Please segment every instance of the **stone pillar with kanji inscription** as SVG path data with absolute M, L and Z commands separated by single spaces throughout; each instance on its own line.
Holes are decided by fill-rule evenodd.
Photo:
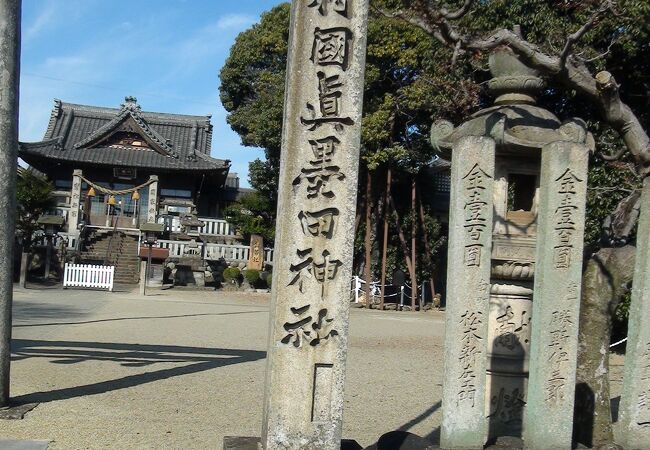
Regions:
M 76 168 L 73 172 L 72 188 L 71 189 L 70 206 L 68 218 L 68 233 L 72 235 L 78 235 L 79 231 L 78 226 L 81 214 L 80 205 L 82 181 L 81 177 L 82 175 L 82 171 Z
M 583 258 L 583 243 L 589 150 L 582 144 L 562 141 L 549 144 L 542 148 L 541 178 L 535 274 L 528 390 L 524 434 L 526 447 L 532 449 L 571 449 L 578 342 L 578 328 Z
M 541 186 L 544 179 L 540 171 L 542 154 L 547 150 L 569 145 L 593 149 L 593 139 L 582 120 L 573 119 L 562 122 L 552 112 L 537 105 L 535 98 L 543 92 L 545 83 L 536 70 L 527 66 L 508 48 L 501 47 L 492 51 L 488 62 L 493 77 L 488 83 L 488 90 L 495 96 L 494 105 L 474 113 L 471 118 L 457 127 L 447 121 L 441 120 L 434 123 L 431 132 L 432 143 L 443 158 L 450 158 L 457 144 L 464 138 L 470 136 L 482 136 L 492 139 L 495 144 L 492 233 L 489 307 L 487 340 L 485 395 L 484 401 L 488 441 L 504 436 L 521 437 L 524 431 L 524 416 L 530 403 L 527 399 L 533 308 L 534 300 L 538 298 L 534 281 L 540 261 L 536 259 L 539 219 L 549 214 L 539 209 Z M 455 262 L 450 259 L 449 274 L 454 276 L 459 262 L 457 257 Z M 483 433 L 483 422 L 477 422 L 477 434 Z M 543 236 L 539 242 L 547 246 L 550 238 Z
M 157 204 L 158 196 L 158 175 L 151 175 L 147 200 L 148 204 L 146 205 L 147 209 L 147 223 L 156 223 L 157 212 L 158 202 Z
M 449 235 L 447 297 L 445 336 L 445 351 L 442 406 L 441 447 L 448 449 L 482 449 L 487 433 L 484 399 L 486 390 L 485 381 L 490 283 L 490 265 L 493 219 L 493 193 L 495 162 L 495 144 L 492 138 L 469 136 L 460 139 L 452 149 L 451 189 Z
M 259 235 L 253 234 L 250 238 L 250 251 L 248 260 L 247 265 L 247 270 L 257 270 L 259 271 L 263 269 L 264 261 L 264 251 L 263 238 Z
M 620 433 L 624 447 L 631 449 L 643 449 L 650 448 L 650 328 L 647 324 L 647 319 L 650 315 L 650 248 L 648 244 L 650 240 L 650 178 L 645 178 L 641 198 L 641 211 L 637 234 L 636 258 L 628 326 L 628 340 L 626 350 L 625 367 L 619 415 Z
M 294 0 L 292 4 L 279 188 L 272 294 L 271 323 L 268 347 L 262 439 L 264 449 L 338 449 L 341 444 L 344 376 L 347 351 L 349 311 L 349 291 L 352 265 L 364 74 L 368 4 L 368 0 Z

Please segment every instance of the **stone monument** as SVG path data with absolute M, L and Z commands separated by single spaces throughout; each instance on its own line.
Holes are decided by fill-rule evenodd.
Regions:
M 648 244 L 650 240 L 650 178 L 645 178 L 641 199 L 641 214 L 638 226 L 635 268 L 633 282 L 631 306 L 629 311 L 628 338 L 623 385 L 620 408 L 621 434 L 625 448 L 650 448 L 650 329 L 645 322 L 650 314 L 650 248 Z
M 269 337 L 261 446 L 265 449 L 293 449 L 314 450 L 337 449 L 341 446 L 343 398 L 349 307 L 349 287 L 352 265 L 367 26 L 368 0 L 294 0 L 292 4 L 284 117 L 274 265 L 272 287 L 271 326 Z M 225 438 L 224 448 L 233 448 L 233 444 Z
M 533 281 L 541 269 L 534 263 L 547 255 L 543 252 L 536 256 L 536 243 L 540 234 L 542 197 L 551 205 L 558 201 L 557 196 L 570 196 L 571 205 L 557 211 L 557 215 L 571 210 L 570 218 L 555 217 L 556 212 L 547 208 L 545 214 L 558 221 L 544 229 L 545 236 L 540 242 L 550 248 L 556 258 L 571 253 L 570 268 L 563 269 L 575 285 L 575 264 L 580 265 L 582 241 L 586 155 L 593 146 L 593 139 L 580 119 L 562 122 L 552 113 L 535 105 L 535 95 L 545 87 L 537 72 L 521 63 L 507 48 L 495 50 L 490 58 L 490 68 L 494 77 L 487 86 L 496 97 L 495 105 L 478 112 L 457 128 L 447 121 L 434 122 L 431 133 L 432 143 L 446 157 L 452 156 L 452 198 L 450 222 L 449 281 L 445 370 L 445 387 L 443 395 L 442 447 L 447 448 L 480 448 L 489 437 L 522 435 L 527 397 L 533 314 L 533 291 L 543 309 L 554 307 L 542 285 Z M 467 190 L 466 181 L 470 176 L 467 145 L 481 153 L 473 159 L 481 168 L 490 195 L 480 201 L 483 208 L 493 204 L 494 217 L 490 218 L 483 210 L 482 221 L 468 222 L 471 218 L 478 219 L 479 207 L 471 200 L 479 195 Z M 575 323 L 565 330 L 571 352 L 559 348 L 571 361 L 564 368 L 570 378 L 575 370 Z M 481 236 L 480 247 L 475 247 L 456 226 L 461 225 L 466 233 L 478 231 L 481 223 L 491 226 L 491 236 Z M 473 399 L 485 395 L 483 421 L 472 404 L 464 387 L 470 385 Z M 581 179 L 569 187 L 580 189 L 574 192 L 560 192 L 562 178 L 567 175 Z M 538 328 L 540 343 L 552 339 L 550 323 L 543 322 Z M 466 359 L 468 351 L 471 355 L 488 354 L 484 380 L 476 359 Z M 565 419 L 573 410 L 564 403 L 546 414 Z M 574 312 L 578 304 L 579 282 L 565 308 Z M 472 327 L 460 319 L 473 307 L 475 314 Z M 459 275 L 457 268 L 467 271 L 469 262 L 476 274 L 468 278 Z M 480 281 L 484 279 L 489 285 L 489 306 Z M 555 168 L 570 162 L 568 173 L 556 173 Z M 560 220 L 571 220 L 570 229 L 560 229 Z M 564 152 L 567 159 L 555 160 L 548 155 Z M 550 361 L 539 360 L 535 370 L 551 365 Z M 483 265 L 484 252 L 490 255 L 490 263 Z M 475 303 L 485 296 L 487 302 L 482 306 Z M 542 377 L 536 383 L 548 383 L 550 378 Z M 473 340 L 471 347 L 463 344 L 469 339 Z M 531 417 L 542 425 L 537 414 Z M 453 168 L 462 164 L 464 172 Z M 466 198 L 459 201 L 454 192 Z M 543 286 L 553 290 L 552 282 Z M 466 427 L 471 415 L 472 427 Z
M 264 261 L 264 251 L 263 240 L 262 236 L 258 235 L 251 235 L 250 240 L 250 253 L 247 265 L 247 270 L 255 270 L 260 271 L 263 269 Z

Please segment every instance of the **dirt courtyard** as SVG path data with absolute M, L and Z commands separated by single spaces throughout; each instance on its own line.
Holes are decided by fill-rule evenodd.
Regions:
M 43 290 L 15 290 L 11 396 L 18 401 L 41 403 L 22 420 L 0 420 L 0 439 L 50 440 L 50 449 L 147 449 L 162 448 L 185 449 L 221 448 L 224 435 L 259 435 L 261 427 L 269 294 L 233 294 L 210 291 L 153 291 L 145 298 L 128 291 L 111 293 L 92 291 L 51 289 Z M 419 313 L 352 310 L 351 318 L 343 437 L 355 439 L 364 446 L 372 444 L 386 431 L 403 428 L 436 441 L 439 433 L 444 313 L 438 312 Z

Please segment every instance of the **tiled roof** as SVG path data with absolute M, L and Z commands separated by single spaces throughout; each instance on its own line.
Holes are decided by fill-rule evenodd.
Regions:
M 223 170 L 229 168 L 229 161 L 210 158 L 212 130 L 209 116 L 199 116 L 146 112 L 141 111 L 134 97 L 127 97 L 121 108 L 108 108 L 66 103 L 56 100 L 43 141 L 35 143 L 20 143 L 19 155 L 28 162 L 34 157 L 61 160 L 77 161 L 102 165 L 158 168 L 175 170 Z M 111 130 L 128 119 L 132 119 L 147 140 L 155 149 L 109 146 L 102 146 L 101 141 L 111 134 Z

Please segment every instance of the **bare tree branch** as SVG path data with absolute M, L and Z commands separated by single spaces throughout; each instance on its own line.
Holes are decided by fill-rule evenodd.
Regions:
M 464 4 L 458 10 L 450 12 L 445 8 L 441 8 L 440 11 L 441 16 L 448 20 L 457 20 L 463 17 L 468 13 L 474 2 L 474 0 L 465 0 Z
M 500 46 L 508 46 L 524 63 L 550 77 L 566 87 L 579 93 L 601 109 L 604 120 L 620 135 L 634 159 L 639 173 L 644 176 L 650 175 L 650 138 L 633 111 L 620 98 L 617 85 L 612 75 L 607 72 L 600 72 L 595 77 L 581 60 L 568 57 L 573 45 L 590 29 L 596 24 L 598 18 L 607 10 L 615 13 L 613 0 L 605 0 L 598 9 L 582 27 L 567 38 L 564 50 L 557 56 L 546 54 L 536 45 L 527 41 L 515 32 L 505 29 L 500 29 L 485 37 L 478 37 L 461 34 L 450 22 L 441 11 L 431 7 L 431 2 L 421 2 L 412 10 L 391 12 L 375 7 L 376 11 L 388 17 L 397 17 L 422 29 L 444 45 L 454 50 L 454 58 L 468 51 L 489 51 Z M 459 11 L 464 9 L 466 2 Z
M 587 21 L 578 30 L 567 37 L 565 45 L 560 55 L 560 63 L 562 67 L 564 67 L 575 43 L 579 41 L 587 32 L 593 28 L 599 18 L 606 12 L 612 8 L 611 0 L 604 0 Z

